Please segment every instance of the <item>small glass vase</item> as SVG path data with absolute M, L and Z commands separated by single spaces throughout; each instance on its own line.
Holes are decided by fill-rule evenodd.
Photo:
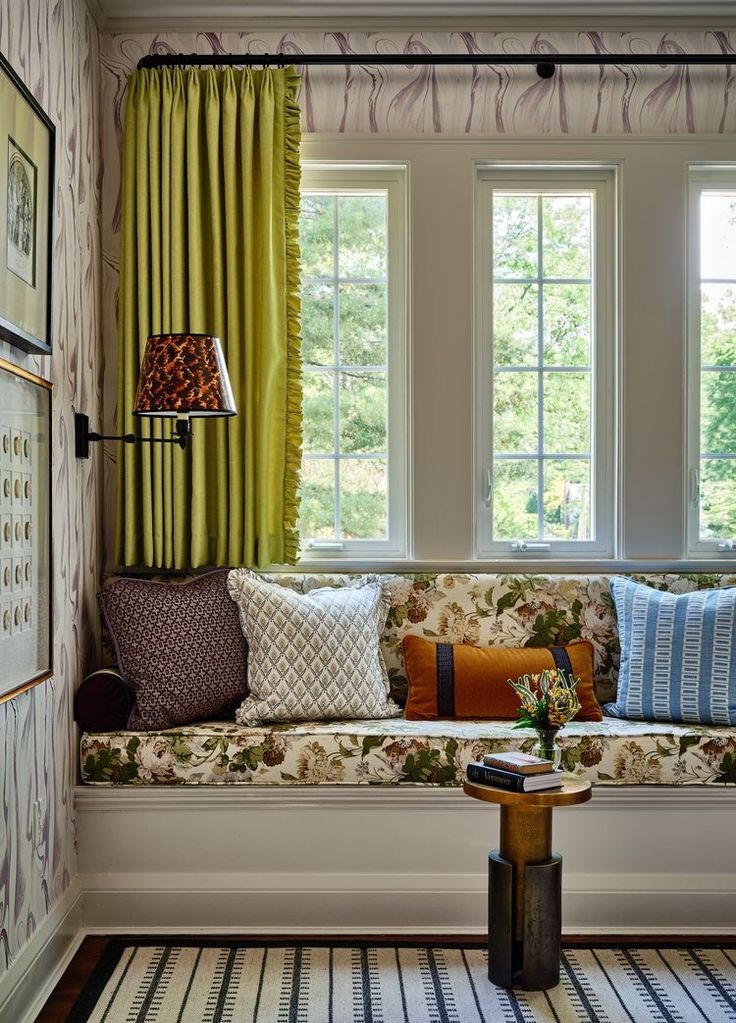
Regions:
M 554 769 L 559 769 L 561 761 L 561 749 L 557 742 L 558 727 L 550 729 L 536 729 L 537 741 L 532 750 L 533 755 L 552 761 Z

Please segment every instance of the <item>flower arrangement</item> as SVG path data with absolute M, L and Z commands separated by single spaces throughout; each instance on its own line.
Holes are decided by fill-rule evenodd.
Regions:
M 516 681 L 509 679 L 509 683 L 521 699 L 519 718 L 514 727 L 531 727 L 539 731 L 555 731 L 561 728 L 572 719 L 580 708 L 580 704 L 576 691 L 581 679 L 575 679 L 573 674 L 560 669 L 545 669 L 540 674 L 524 675 Z

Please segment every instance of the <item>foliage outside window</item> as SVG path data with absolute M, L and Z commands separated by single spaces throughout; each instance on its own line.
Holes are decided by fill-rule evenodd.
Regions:
M 604 375 L 609 388 L 613 383 L 609 368 L 613 332 L 606 318 L 606 270 L 600 266 L 602 253 L 613 249 L 613 228 L 605 239 L 596 236 L 606 213 L 603 183 L 557 182 L 551 171 L 549 181 L 498 182 L 491 176 L 480 190 L 480 232 L 485 232 L 482 274 L 481 344 L 486 354 L 481 360 L 486 386 L 482 389 L 481 442 L 486 488 L 479 547 L 491 553 L 518 550 L 517 540 L 574 553 L 575 547 L 610 554 L 611 487 L 604 484 L 610 477 L 610 434 L 601 436 L 612 400 L 601 387 Z
M 390 179 L 380 185 L 381 171 L 306 171 L 299 232 L 302 252 L 302 324 L 304 367 L 304 449 L 302 471 L 300 535 L 306 553 L 403 553 L 401 482 L 403 435 L 403 253 L 393 251 L 403 247 L 403 211 L 397 171 L 389 172 Z
M 721 542 L 730 554 L 728 542 L 736 539 L 736 175 L 733 170 L 702 170 L 693 172 L 691 215 L 692 224 L 690 325 L 691 329 L 691 413 L 690 417 L 691 455 L 691 548 L 696 552 L 711 551 Z

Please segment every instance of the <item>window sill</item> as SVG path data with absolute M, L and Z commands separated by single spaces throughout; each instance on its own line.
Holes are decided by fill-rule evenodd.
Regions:
M 438 560 L 375 558 L 301 560 L 296 566 L 275 565 L 269 568 L 268 572 L 289 574 L 348 573 L 446 573 L 527 575 L 532 574 L 607 575 L 623 573 L 710 573 L 721 574 L 732 570 L 736 575 L 736 555 L 703 559 L 637 559 L 633 560 L 591 559 L 581 560 L 519 557 L 514 559 Z

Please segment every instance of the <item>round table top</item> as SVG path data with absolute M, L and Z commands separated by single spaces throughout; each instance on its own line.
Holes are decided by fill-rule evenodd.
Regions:
M 522 808 L 548 808 L 574 805 L 590 800 L 592 793 L 591 782 L 571 774 L 564 774 L 561 788 L 531 792 L 517 792 L 475 783 L 465 780 L 463 786 L 465 794 L 482 801 Z

